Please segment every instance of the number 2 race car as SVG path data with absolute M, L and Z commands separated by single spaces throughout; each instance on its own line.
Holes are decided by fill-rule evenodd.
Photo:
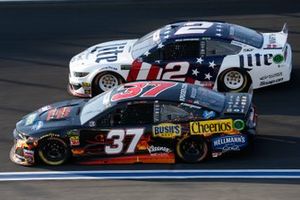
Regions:
M 205 21 L 185 21 L 170 24 L 152 32 L 139 39 L 111 41 L 93 46 L 72 58 L 70 62 L 69 85 L 69 92 L 75 96 L 88 97 L 98 94 L 124 82 L 130 82 L 138 80 L 170 80 L 191 83 L 226 92 L 230 91 L 241 92 L 247 92 L 251 84 L 253 89 L 284 82 L 290 80 L 292 65 L 292 58 L 291 47 L 287 42 L 288 32 L 285 25 L 281 32 L 267 33 L 260 33 L 244 27 L 228 23 Z
M 192 84 L 162 81 L 128 83 L 116 87 L 89 100 L 84 99 L 65 101 L 46 106 L 26 116 L 16 124 L 14 134 L 15 142 L 10 153 L 10 157 L 13 162 L 23 165 L 32 165 L 40 161 L 50 165 L 60 165 L 72 158 L 82 164 L 153 163 L 174 163 L 180 161 L 193 163 L 202 161 L 210 155 L 218 156 L 226 152 L 245 150 L 252 141 L 253 137 L 256 133 L 256 114 L 251 102 L 252 95 L 247 93 L 219 93 L 209 89 Z

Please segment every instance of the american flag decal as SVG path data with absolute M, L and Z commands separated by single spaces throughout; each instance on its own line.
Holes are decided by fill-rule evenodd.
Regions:
M 127 80 L 128 82 L 132 82 L 138 80 L 171 80 L 178 81 L 177 77 L 186 77 L 182 81 L 189 83 L 198 85 L 209 88 L 213 87 L 220 68 L 222 62 L 224 57 L 222 56 L 217 56 L 209 58 L 196 58 L 194 62 L 174 62 L 162 65 L 163 67 L 156 64 L 151 64 L 137 60 L 134 61 L 128 75 Z M 169 65 L 173 67 L 172 69 L 164 69 Z M 183 70 L 183 66 L 187 68 L 186 70 Z M 170 76 L 170 72 L 175 74 Z M 168 73 L 168 76 L 165 75 Z

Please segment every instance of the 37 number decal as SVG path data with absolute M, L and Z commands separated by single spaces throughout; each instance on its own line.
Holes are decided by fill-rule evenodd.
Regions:
M 129 129 L 125 130 L 121 129 L 115 129 L 117 130 L 112 130 L 108 133 L 107 138 L 108 139 L 113 139 L 113 144 L 110 146 L 106 145 L 104 150 L 106 154 L 118 154 L 122 152 L 124 148 L 124 141 L 125 137 L 129 135 L 133 137 L 125 153 L 134 153 L 136 146 L 144 132 L 144 129 Z
M 151 83 L 145 82 L 138 82 L 130 83 L 126 84 L 126 86 L 125 90 L 112 96 L 111 101 L 116 101 L 131 98 L 135 97 L 139 95 L 142 97 L 155 97 L 161 93 L 162 92 L 176 85 L 178 83 L 165 82 L 161 82 L 157 81 L 155 82 L 149 82 Z M 151 87 L 147 90 L 145 91 L 143 91 L 147 86 Z

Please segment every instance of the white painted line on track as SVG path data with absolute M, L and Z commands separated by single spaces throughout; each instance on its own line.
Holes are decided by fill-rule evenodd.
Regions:
M 300 179 L 300 169 L 232 169 L 227 170 L 122 170 L 82 171 L 53 171 L 31 172 L 4 172 L 0 173 L 0 181 L 21 181 L 44 180 L 101 180 L 130 179 Z

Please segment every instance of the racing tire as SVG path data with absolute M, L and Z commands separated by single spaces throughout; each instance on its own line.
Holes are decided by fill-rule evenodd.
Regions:
M 236 68 L 232 68 L 230 69 L 225 71 L 220 74 L 218 81 L 218 91 L 223 92 L 248 92 L 250 88 L 251 83 L 251 79 L 247 72 L 246 72 L 243 70 Z
M 103 72 L 105 73 L 101 73 L 96 76 L 93 81 L 92 88 L 93 96 L 95 96 L 108 90 L 121 84 L 123 81 L 120 77 L 120 76 L 115 73 L 109 72 Z
M 40 160 L 46 164 L 57 166 L 55 165 L 60 165 L 68 161 L 71 156 L 70 148 L 69 147 L 66 142 L 62 139 L 57 137 L 47 137 L 39 142 L 38 153 Z
M 209 149 L 207 143 L 203 137 L 195 136 L 187 136 L 189 137 L 185 137 L 178 141 L 176 148 L 176 152 L 177 156 L 181 160 L 188 163 L 195 163 L 200 162 L 206 159 L 208 156 Z

